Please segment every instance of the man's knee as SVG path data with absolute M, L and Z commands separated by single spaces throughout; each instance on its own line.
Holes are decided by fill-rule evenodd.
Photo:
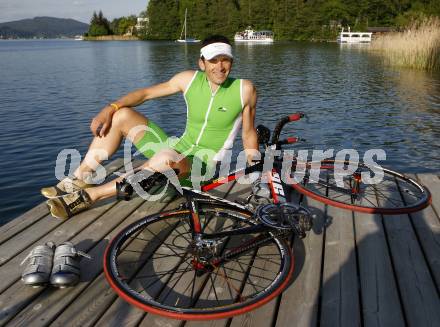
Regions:
M 148 121 L 146 117 L 139 113 L 135 110 L 129 107 L 123 107 L 114 113 L 112 119 L 112 127 L 114 126 L 116 128 L 122 133 L 122 135 L 128 137 L 131 130 L 135 135 L 132 135 L 132 138 L 135 139 L 137 138 L 137 134 L 143 135 L 146 126 Z M 140 130 L 136 130 L 132 131 L 132 129 L 138 127 L 138 125 Z
M 134 110 L 132 108 L 126 107 L 122 107 L 124 108 L 121 108 L 114 113 L 112 117 L 112 125 L 118 126 L 122 126 L 126 121 L 130 119 L 130 117 L 134 114 Z

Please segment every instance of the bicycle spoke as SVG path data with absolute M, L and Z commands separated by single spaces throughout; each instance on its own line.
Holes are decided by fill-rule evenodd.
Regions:
M 125 249 L 126 245 L 134 244 L 116 255 L 116 265 L 125 272 L 116 278 L 125 284 L 116 284 L 128 290 L 127 294 L 138 302 L 144 302 L 157 308 L 176 312 L 184 318 L 185 312 L 206 313 L 227 310 L 231 308 L 245 308 L 250 304 L 257 303 L 280 287 L 279 274 L 287 278 L 287 268 L 291 267 L 289 254 L 286 256 L 289 261 L 282 264 L 285 258 L 280 257 L 280 251 L 289 252 L 288 248 L 283 239 L 271 244 L 273 235 L 266 232 L 255 232 L 251 234 L 235 235 L 219 238 L 220 243 L 215 247 L 214 257 L 221 257 L 234 253 L 232 258 L 224 259 L 218 267 L 210 271 L 202 266 L 195 268 L 194 261 L 204 264 L 202 258 L 198 258 L 198 252 L 189 251 L 189 240 L 193 240 L 189 230 L 190 226 L 181 219 L 182 213 L 173 217 L 169 214 L 165 217 L 158 217 L 157 221 L 151 220 L 140 228 L 141 234 L 131 226 L 130 233 L 118 248 Z M 203 230 L 213 234 L 252 226 L 256 224 L 249 218 L 249 213 L 229 209 L 224 211 L 217 207 L 205 205 L 199 207 L 199 216 Z M 256 242 L 266 239 L 268 243 L 262 244 Z
M 368 167 L 361 163 L 357 163 L 357 170 L 351 176 L 346 170 L 339 172 L 337 165 L 349 166 L 354 163 L 338 161 L 329 159 L 319 163 L 313 162 L 306 164 L 307 171 L 310 175 L 312 165 L 320 165 L 321 172 L 318 179 L 309 177 L 309 182 L 301 184 L 291 184 L 292 187 L 302 194 L 313 198 L 326 204 L 354 211 L 369 213 L 394 214 L 398 214 L 414 212 L 424 208 L 428 205 L 431 198 L 430 193 L 421 185 L 417 182 L 401 174 L 382 167 L 381 179 L 378 183 L 372 184 L 366 184 L 362 182 L 362 178 L 366 173 L 366 176 L 377 176 L 375 169 Z M 403 196 L 404 191 L 409 196 L 403 200 L 399 196 Z M 379 202 L 376 203 L 370 199 L 378 197 Z M 360 176 L 361 179 L 358 184 L 357 180 Z M 323 175 L 328 179 L 327 183 Z M 344 186 L 339 188 L 338 184 Z M 327 185 L 328 190 L 324 189 Z
M 180 232 L 178 230 L 180 223 L 174 228 L 173 232 L 175 232 L 180 236 L 186 240 L 190 243 L 191 242 L 191 238 L 186 237 Z M 186 224 L 180 226 L 183 226 L 183 228 L 186 228 Z M 171 223 L 165 222 L 171 227 L 173 227 L 169 224 Z M 188 231 L 184 234 L 190 234 L 190 232 Z
M 402 202 L 404 201 L 399 201 L 402 203 L 399 203 L 396 205 L 397 200 L 392 200 L 392 198 L 386 195 L 382 192 L 378 190 L 379 189 L 373 187 L 377 192 L 379 197 L 380 194 L 385 201 L 389 201 L 395 205 L 393 206 L 397 206 L 396 207 L 404 203 Z
M 166 271 L 160 272 L 162 271 L 160 271 L 150 275 L 143 275 L 134 277 L 133 279 L 142 279 L 154 277 L 161 276 L 171 275 L 175 273 L 178 273 L 190 271 L 191 269 L 188 270 L 182 269 L 174 271 L 171 272 L 169 271 L 164 272 Z
M 157 236 L 158 235 L 149 230 L 146 230 L 149 232 L 154 236 L 158 238 L 158 241 L 159 239 L 162 243 L 164 245 L 170 249 L 174 254 L 176 254 L 177 257 L 178 255 L 178 253 L 176 252 L 164 242 L 166 241 Z
M 234 280 L 235 280 L 240 282 L 241 281 L 234 278 L 228 277 L 225 269 L 222 267 L 225 274 L 226 275 L 221 275 L 224 279 L 225 280 L 232 298 L 233 298 L 231 289 L 233 289 L 237 295 L 237 297 L 241 297 L 240 291 L 236 289 L 232 283 L 229 281 Z
M 196 273 L 196 271 L 194 270 L 192 282 L 191 297 L 192 300 L 190 305 L 193 305 L 194 294 L 195 288 L 196 276 L 197 278 Z
M 266 272 L 270 272 L 274 274 L 276 274 L 276 272 L 269 270 L 254 266 L 251 267 L 254 269 L 260 270 Z M 250 273 L 248 274 L 254 277 L 260 277 L 269 281 L 271 280 L 268 278 L 261 277 L 260 275 L 250 274 Z M 239 271 L 231 269 L 232 268 L 226 268 L 229 270 L 236 271 L 234 272 L 239 272 Z M 244 271 L 243 273 L 245 273 Z
M 247 281 L 252 285 L 256 292 L 257 293 L 265 288 L 262 288 L 261 290 L 257 290 L 256 287 L 258 287 L 254 284 L 252 282 L 248 277 L 245 281 L 244 279 L 244 284 L 245 286 Z M 235 278 L 231 278 L 230 276 L 230 279 L 241 283 L 243 282 L 243 280 Z M 241 295 L 239 293 L 241 292 L 237 291 L 237 295 Z M 244 275 L 246 275 L 246 272 L 243 272 Z M 229 269 L 227 270 L 232 270 L 230 269 Z M 250 274 L 247 275 L 250 276 Z M 254 268 L 253 266 L 252 268 Z
M 278 265 L 278 263 L 266 258 L 261 257 L 257 256 L 256 257 L 268 262 Z
M 193 270 L 190 267 L 190 269 L 183 272 L 178 277 L 174 277 L 175 282 L 172 287 L 170 287 L 168 286 L 173 280 L 173 278 L 170 279 L 167 283 L 168 289 L 169 287 L 169 289 L 164 297 L 162 298 L 166 299 L 177 284 L 186 272 Z M 185 269 L 187 269 L 190 265 L 189 263 Z
M 362 197 L 362 199 L 364 199 L 369 202 L 372 206 L 372 207 L 376 207 L 376 204 L 369 200 L 368 197 Z
M 210 273 L 209 278 L 210 278 L 212 287 L 210 288 L 213 290 L 215 297 L 216 300 L 219 304 L 220 302 L 217 295 L 216 289 L 214 283 L 213 279 L 212 281 L 212 276 Z

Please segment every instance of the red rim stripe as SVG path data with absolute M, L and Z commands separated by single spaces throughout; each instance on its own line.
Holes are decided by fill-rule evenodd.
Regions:
M 426 190 L 428 193 L 428 201 L 419 205 L 415 207 L 403 208 L 394 208 L 396 209 L 388 208 L 376 208 L 360 206 L 347 204 L 333 200 L 310 191 L 303 187 L 299 184 L 291 184 L 289 185 L 299 192 L 322 203 L 340 208 L 358 212 L 368 213 L 372 214 L 376 213 L 392 215 L 395 214 L 395 215 L 404 214 L 415 212 L 421 210 L 425 208 L 431 204 L 432 200 L 431 194 Z
M 104 273 L 107 280 L 110 285 L 122 299 L 135 306 L 147 312 L 174 319 L 183 320 L 212 320 L 228 318 L 233 316 L 240 315 L 255 309 L 267 303 L 280 294 L 288 285 L 291 279 L 294 269 L 294 255 L 291 249 L 291 258 L 292 258 L 288 274 L 286 278 L 279 288 L 267 297 L 253 304 L 243 308 L 221 313 L 211 314 L 190 314 L 178 313 L 149 306 L 138 302 L 129 296 L 118 287 L 113 281 L 107 269 L 107 259 L 110 246 L 113 242 L 113 239 L 107 247 L 104 256 Z

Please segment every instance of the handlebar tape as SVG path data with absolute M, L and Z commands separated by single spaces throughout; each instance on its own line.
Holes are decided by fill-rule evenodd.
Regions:
M 272 144 L 274 144 L 278 143 L 280 134 L 282 129 L 286 123 L 294 121 L 297 121 L 304 117 L 304 113 L 300 112 L 298 113 L 292 114 L 281 119 L 275 127 L 272 139 Z

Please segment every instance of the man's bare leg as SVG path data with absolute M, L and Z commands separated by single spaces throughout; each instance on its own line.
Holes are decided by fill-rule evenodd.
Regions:
M 74 176 L 81 180 L 86 179 L 91 173 L 95 171 L 98 166 L 102 161 L 111 157 L 118 149 L 124 137 L 129 137 L 131 142 L 134 144 L 142 138 L 144 132 L 140 132 L 133 135 L 129 134 L 131 129 L 137 126 L 146 126 L 148 121 L 146 117 L 131 108 L 122 108 L 113 114 L 112 125 L 106 136 L 100 137 L 94 137 L 84 158 L 84 159 L 78 168 L 74 171 Z M 100 153 L 104 153 L 103 152 L 107 154 L 107 158 L 101 157 Z
M 60 197 L 52 197 L 47 201 L 51 214 L 56 218 L 66 219 L 78 213 L 87 209 L 96 201 L 116 195 L 116 182 L 120 181 L 123 177 L 121 177 L 112 181 L 96 187 L 83 188 L 80 192 L 69 193 Z M 85 163 L 83 162 L 79 170 L 79 175 L 83 176 L 94 168 L 96 169 L 97 165 L 101 160 L 98 155 L 96 159 L 92 150 L 101 150 L 103 149 L 115 151 L 123 136 L 127 136 L 131 141 L 136 142 L 143 136 L 144 132 L 138 133 L 139 135 L 131 136 L 132 132 L 128 129 L 139 126 L 139 122 L 142 122 L 141 128 L 147 124 L 146 118 L 139 114 L 141 118 L 132 124 L 130 123 L 123 126 L 121 124 L 131 117 L 133 117 L 133 111 L 127 108 L 126 112 L 128 117 L 121 121 L 115 120 L 115 124 L 111 127 L 115 129 L 114 134 L 106 135 L 108 142 L 97 139 L 94 140 L 87 155 L 95 161 L 94 165 L 84 167 Z M 170 149 L 164 149 L 156 154 L 140 168 L 152 171 L 166 171 L 170 169 L 179 169 L 180 172 L 179 177 L 186 175 L 190 171 L 190 166 L 188 160 L 174 150 Z
M 145 169 L 156 172 L 163 172 L 172 169 L 179 169 L 179 177 L 185 176 L 190 170 L 190 166 L 189 161 L 180 154 L 175 151 L 171 149 L 165 149 L 154 155 L 154 156 L 141 166 L 141 169 Z M 116 195 L 116 182 L 122 181 L 123 177 L 120 177 L 107 183 L 95 187 L 89 188 L 85 190 L 89 196 L 92 202 L 111 197 Z

